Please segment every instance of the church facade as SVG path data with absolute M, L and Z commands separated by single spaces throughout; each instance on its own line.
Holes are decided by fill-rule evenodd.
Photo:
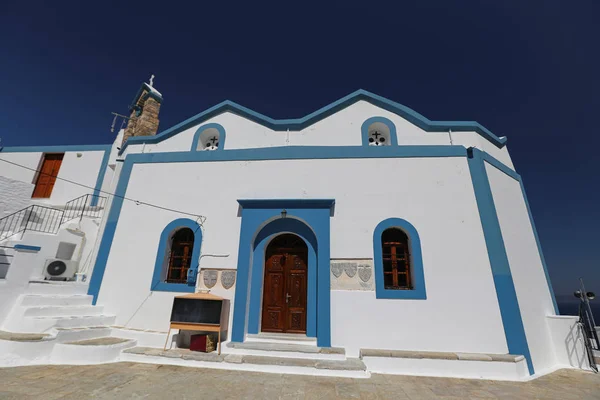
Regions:
M 227 342 L 240 343 L 264 333 L 314 339 L 318 348 L 343 348 L 349 357 L 359 357 L 362 350 L 513 355 L 522 357 L 525 376 L 550 370 L 556 365 L 554 340 L 547 319 L 559 314 L 522 181 L 511 160 L 504 137 L 498 137 L 476 122 L 432 121 L 404 106 L 361 89 L 300 119 L 276 120 L 227 101 L 157 134 L 162 94 L 144 83 L 134 100 L 129 123 L 89 173 L 98 177 L 97 190 L 110 194 L 92 257 L 87 289 L 94 303 L 116 317 L 114 325 L 131 329 L 167 332 L 173 296 L 203 290 L 232 300 Z M 5 148 L 0 156 L 12 160 L 23 153 Z

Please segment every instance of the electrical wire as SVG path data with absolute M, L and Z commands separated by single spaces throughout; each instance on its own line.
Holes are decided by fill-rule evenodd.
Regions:
M 20 167 L 34 172 L 52 177 L 58 180 L 64 181 L 72 184 L 105 194 L 111 196 L 123 199 L 129 201 L 133 202 L 137 205 L 144 205 L 167 211 L 169 211 L 195 217 L 197 222 L 202 226 L 206 219 L 206 217 L 201 215 L 170 208 L 161 206 L 151 203 L 133 199 L 106 191 L 99 189 L 67 179 L 52 175 L 48 173 L 43 172 L 40 170 L 32 168 L 10 161 L 0 158 L 0 161 Z

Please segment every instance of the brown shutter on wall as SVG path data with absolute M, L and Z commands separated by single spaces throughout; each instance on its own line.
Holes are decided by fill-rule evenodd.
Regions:
M 40 171 L 38 175 L 33 193 L 32 198 L 50 198 L 64 155 L 64 153 L 59 154 L 45 154 Z

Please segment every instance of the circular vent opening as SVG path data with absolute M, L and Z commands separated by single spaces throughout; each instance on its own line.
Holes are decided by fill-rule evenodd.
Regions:
M 54 276 L 59 276 L 63 274 L 66 270 L 67 268 L 65 263 L 57 260 L 50 263 L 47 267 L 47 271 L 49 275 Z

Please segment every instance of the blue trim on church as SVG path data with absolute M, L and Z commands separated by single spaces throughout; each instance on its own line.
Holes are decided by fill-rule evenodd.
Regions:
M 193 293 L 195 290 L 195 286 L 184 283 L 169 283 L 165 282 L 166 269 L 168 268 L 168 248 L 171 237 L 178 229 L 185 228 L 190 228 L 194 233 L 194 242 L 188 276 L 197 274 L 202 241 L 202 230 L 200 226 L 196 221 L 185 218 L 179 218 L 169 223 L 163 230 L 160 236 L 154 270 L 150 290 L 155 291 L 180 292 L 186 292 Z
M 390 134 L 390 146 L 397 146 L 398 142 L 397 133 L 395 125 L 392 121 L 384 117 L 376 116 L 367 119 L 361 126 L 361 137 L 363 146 L 369 146 L 369 135 L 368 128 L 373 124 L 378 122 L 383 124 L 387 126 L 389 130 Z
M 519 355 L 523 355 L 526 359 L 530 375 L 535 373 L 522 318 L 508 258 L 494 201 L 488 176 L 485 167 L 484 160 L 481 150 L 471 148 L 468 159 L 468 163 L 483 231 L 499 306 L 509 353 Z
M 202 123 L 224 112 L 230 112 L 237 115 L 276 131 L 300 131 L 359 101 L 364 101 L 398 115 L 427 132 L 446 132 L 450 130 L 454 132 L 472 131 L 477 133 L 499 148 L 503 148 L 507 141 L 506 137 L 498 137 L 486 128 L 475 121 L 433 121 L 405 106 L 364 90 L 360 89 L 304 117 L 296 119 L 283 119 L 279 120 L 271 118 L 228 100 L 218 104 L 154 136 L 138 137 L 130 137 L 123 145 L 119 153 L 120 155 L 129 145 L 147 143 L 153 144 L 158 143 L 194 126 Z
M 242 220 L 239 246 L 236 288 L 231 341 L 243 343 L 246 333 L 259 333 L 264 274 L 264 255 L 265 247 L 272 238 L 283 233 L 294 233 L 304 240 L 309 250 L 307 298 L 307 336 L 317 338 L 318 347 L 331 347 L 330 306 L 330 219 L 334 200 L 314 200 L 290 199 L 270 200 L 239 200 Z M 284 208 L 288 214 L 284 217 L 280 214 Z
M 423 300 L 427 299 L 420 238 L 415 227 L 406 220 L 399 218 L 389 218 L 380 222 L 376 227 L 374 231 L 373 237 L 374 259 L 376 298 L 387 299 L 418 299 Z M 412 283 L 413 288 L 409 290 L 397 290 L 385 289 L 384 282 L 384 276 L 382 256 L 382 233 L 389 228 L 399 228 L 407 234 L 409 241 L 409 248 Z
M 200 137 L 203 132 L 207 129 L 214 128 L 219 132 L 218 142 L 219 142 L 218 146 L 216 150 L 217 151 L 223 150 L 224 148 L 226 137 L 226 132 L 223 126 L 217 123 L 210 123 L 201 126 L 197 129 L 194 135 L 190 151 L 200 151 L 204 149 L 198 149 L 198 145 L 200 141 Z

